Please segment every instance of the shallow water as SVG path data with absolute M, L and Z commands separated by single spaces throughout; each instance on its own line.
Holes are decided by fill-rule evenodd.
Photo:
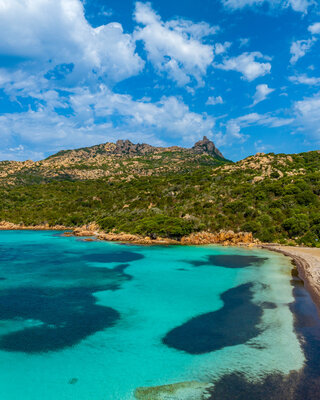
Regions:
M 317 330 L 319 326 L 317 314 L 310 299 L 297 279 L 292 281 L 290 260 L 279 254 L 261 250 L 206 246 L 200 247 L 166 246 L 138 246 L 101 242 L 89 242 L 51 232 L 6 231 L 0 233 L 0 395 L 2 400 L 104 400 L 108 399 L 131 400 L 137 387 L 162 385 L 185 381 L 216 382 L 214 397 L 218 399 L 240 399 L 240 391 L 247 400 L 258 389 L 269 399 L 264 382 L 272 377 L 281 388 L 287 384 L 282 380 L 297 375 L 305 382 L 311 374 L 316 385 L 319 356 Z M 299 387 L 290 398 L 297 399 Z M 259 399 L 256 393 L 252 399 Z

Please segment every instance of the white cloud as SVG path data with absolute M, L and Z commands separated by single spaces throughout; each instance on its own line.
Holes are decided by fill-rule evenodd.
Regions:
M 271 64 L 268 62 L 265 63 L 257 61 L 257 59 L 270 60 L 259 52 L 246 52 L 236 57 L 230 58 L 225 58 L 222 64 L 215 64 L 215 67 L 221 69 L 230 71 L 231 70 L 240 72 L 246 80 L 251 81 L 259 77 L 270 73 L 271 69 Z
M 269 152 L 273 150 L 273 146 L 265 144 L 262 140 L 258 140 L 254 142 L 254 146 L 257 152 Z
M 294 109 L 296 113 L 297 117 L 297 122 L 300 127 L 300 129 L 306 133 L 312 138 L 320 141 L 320 93 L 313 96 L 300 101 L 297 101 L 294 105 Z
M 283 118 L 272 116 L 268 114 L 251 113 L 237 118 L 233 121 L 237 121 L 243 127 L 247 127 L 251 125 L 255 125 L 268 126 L 274 128 L 284 126 L 292 123 L 294 121 L 291 119 Z
M 214 49 L 216 55 L 219 55 L 226 52 L 231 46 L 233 44 L 230 42 L 224 42 L 223 44 L 221 43 L 216 43 Z
M 189 20 L 181 19 L 175 19 L 163 24 L 167 27 L 171 28 L 185 37 L 190 38 L 190 37 L 196 40 L 201 40 L 206 37 L 216 34 L 219 30 L 219 26 L 212 26 L 207 23 L 203 21 L 198 23 L 195 23 Z
M 254 100 L 252 106 L 253 106 L 266 99 L 268 95 L 274 91 L 276 89 L 269 88 L 267 84 L 261 84 L 256 86 L 256 91 L 254 96 L 253 99 Z
M 71 148 L 91 145 L 121 138 L 127 138 L 134 141 L 145 141 L 156 144 L 164 144 L 174 138 L 189 145 L 198 140 L 204 135 L 211 136 L 215 123 L 215 119 L 207 115 L 193 112 L 188 107 L 181 99 L 174 97 L 163 97 L 160 101 L 153 103 L 146 100 L 134 101 L 131 96 L 114 93 L 103 84 L 97 92 L 92 92 L 87 88 L 76 88 L 69 98 L 65 99 L 65 103 L 72 107 L 73 112 L 71 116 L 58 115 L 51 106 L 39 106 L 37 110 L 30 110 L 26 112 L 3 114 L 0 118 L 0 129 L 3 149 L 7 149 L 4 153 L 8 153 L 10 148 L 15 148 L 17 141 L 24 146 L 26 155 L 30 148 L 36 153 L 53 152 L 65 148 Z M 19 157 L 23 158 L 23 152 L 20 148 Z
M 206 105 L 210 105 L 223 104 L 223 100 L 221 96 L 217 96 L 217 97 L 216 97 L 213 96 L 209 97 L 206 103 Z
M 299 40 L 295 42 L 292 43 L 290 50 L 290 54 L 292 54 L 290 61 L 291 64 L 294 64 L 309 51 L 315 42 L 316 41 L 315 37 L 307 40 Z
M 174 138 L 189 145 L 204 135 L 211 136 L 215 123 L 214 118 L 203 113 L 192 112 L 182 99 L 172 96 L 153 102 L 147 99 L 135 100 L 130 96 L 114 93 L 111 88 L 113 84 L 140 72 L 145 62 L 135 53 L 137 36 L 141 35 L 151 50 L 159 53 L 160 66 L 179 82 L 193 78 L 201 82 L 208 65 L 212 64 L 214 47 L 203 43 L 204 38 L 215 33 L 218 29 L 203 22 L 197 24 L 179 19 L 163 23 L 148 4 L 137 3 L 136 17 L 140 24 L 148 24 L 134 33 L 135 37 L 124 33 L 120 24 L 113 23 L 93 29 L 85 18 L 81 0 L 0 0 L 0 53 L 27 58 L 17 69 L 0 69 L 0 85 L 11 100 L 20 104 L 23 111 L 28 103 L 28 111 L 1 114 L 0 119 L 0 131 L 2 148 L 0 158 L 14 154 L 16 158 L 33 157 L 38 158 L 45 152 L 51 153 L 60 149 L 91 145 L 121 138 L 158 144 L 166 144 Z
M 215 122 L 213 118 L 202 114 L 191 112 L 188 106 L 180 99 L 173 96 L 169 97 L 164 97 L 159 101 L 155 103 L 146 100 L 134 101 L 130 95 L 115 94 L 105 87 L 102 86 L 98 94 L 93 94 L 86 90 L 79 89 L 78 93 L 70 97 L 71 104 L 76 113 L 83 118 L 90 120 L 96 116 L 101 117 L 118 117 L 122 119 L 122 126 L 127 126 L 127 128 L 138 132 L 145 129 L 153 132 L 162 133 L 162 136 L 178 137 L 186 142 L 191 142 L 196 138 L 210 133 L 214 126 Z
M 168 76 L 182 86 L 188 84 L 192 78 L 196 79 L 199 84 L 203 84 L 202 78 L 206 73 L 208 66 L 213 62 L 213 46 L 202 43 L 202 39 L 207 36 L 214 34 L 217 29 L 204 22 L 196 24 L 189 21 L 179 19 L 167 22 L 163 22 L 160 17 L 151 7 L 150 3 L 146 3 L 136 2 L 135 18 L 137 23 L 144 26 L 136 30 L 135 35 L 136 40 L 142 40 L 149 59 L 159 73 L 167 73 Z
M 276 128 L 291 124 L 293 121 L 293 119 L 281 118 L 273 116 L 269 114 L 250 113 L 246 115 L 230 120 L 226 123 L 225 132 L 224 134 L 221 133 L 216 137 L 218 146 L 229 144 L 231 145 L 235 142 L 245 142 L 250 136 L 242 131 L 243 128 L 247 128 L 253 126 L 265 126 L 271 128 Z
M 307 13 L 308 9 L 311 5 L 316 4 L 314 0 L 282 0 L 281 3 L 282 7 L 286 7 L 291 6 L 291 8 L 295 11 L 300 12 Z
M 249 45 L 250 41 L 250 39 L 248 38 L 239 38 L 239 43 L 240 41 L 239 47 L 242 48 L 240 47 L 245 47 Z
M 144 64 L 140 57 L 135 52 L 135 44 L 131 36 L 123 32 L 122 26 L 118 23 L 111 23 L 94 28 L 85 19 L 83 6 L 80 0 L 0 0 L 0 54 L 19 56 L 40 63 L 50 63 L 52 69 L 58 64 L 69 63 L 74 63 L 74 70 L 72 74 L 77 81 L 87 79 L 88 75 L 97 74 L 112 82 L 116 82 L 136 74 L 143 68 Z
M 308 27 L 309 33 L 310 31 L 313 35 L 317 34 L 320 34 L 320 22 L 318 22 L 313 24 Z
M 285 8 L 291 7 L 295 11 L 305 13 L 307 13 L 309 7 L 313 4 L 315 4 L 315 0 L 222 0 L 222 3 L 227 7 L 232 10 L 241 9 L 247 6 L 261 6 L 267 3 L 272 7 L 276 7 Z
M 303 74 L 301 75 L 290 76 L 289 79 L 292 82 L 296 84 L 317 85 L 319 85 L 320 83 L 320 78 L 318 77 L 309 77 L 305 74 Z

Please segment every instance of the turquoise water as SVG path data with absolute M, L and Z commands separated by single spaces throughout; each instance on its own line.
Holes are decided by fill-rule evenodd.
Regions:
M 197 247 L 171 246 L 138 246 L 101 242 L 89 242 L 51 232 L 6 231 L 0 233 L 0 395 L 2 400 L 79 400 L 134 399 L 135 388 L 143 386 L 155 386 L 186 381 L 212 382 L 227 374 L 240 373 L 253 383 L 271 374 L 287 374 L 303 369 L 305 356 L 295 328 L 294 315 L 290 306 L 294 300 L 291 278 L 292 264 L 282 255 L 261 250 L 210 246 Z

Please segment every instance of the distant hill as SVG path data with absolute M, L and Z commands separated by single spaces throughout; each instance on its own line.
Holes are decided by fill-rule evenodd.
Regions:
M 43 160 L 36 162 L 30 161 L 20 162 L 8 161 L 0 162 L 0 184 L 6 185 L 27 184 L 45 182 L 56 180 L 92 180 L 107 177 L 115 177 L 127 179 L 128 177 L 157 175 L 167 173 L 175 173 L 192 170 L 203 165 L 217 166 L 227 161 L 211 141 L 205 137 L 190 148 L 184 148 L 176 146 L 170 147 L 156 147 L 146 144 L 135 144 L 127 140 L 119 140 L 115 143 L 108 143 L 72 150 L 63 150 Z
M 213 232 L 228 230 L 252 232 L 255 237 L 265 242 L 296 243 L 319 247 L 320 232 L 320 155 L 318 151 L 296 154 L 257 154 L 235 163 L 226 160 L 211 141 L 205 138 L 189 149 L 178 147 L 161 148 L 143 144 L 134 144 L 128 141 L 121 141 L 80 149 L 60 152 L 42 161 L 10 162 L 0 162 L 0 220 L 31 225 L 47 223 L 51 225 L 79 226 L 95 222 L 106 231 L 134 233 L 149 236 L 161 236 L 177 238 L 190 233 L 202 230 Z

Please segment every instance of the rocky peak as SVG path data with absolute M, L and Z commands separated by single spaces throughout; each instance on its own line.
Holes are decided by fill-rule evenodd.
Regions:
M 115 154 L 145 154 L 154 151 L 154 147 L 150 145 L 146 144 L 135 144 L 133 143 L 129 140 L 118 140 L 116 143 L 116 147 L 114 151 Z
M 203 139 L 195 143 L 195 144 L 192 148 L 193 152 L 197 154 L 201 154 L 205 153 L 211 155 L 217 156 L 223 158 L 224 158 L 222 154 L 216 147 L 214 143 L 205 136 L 204 135 Z

